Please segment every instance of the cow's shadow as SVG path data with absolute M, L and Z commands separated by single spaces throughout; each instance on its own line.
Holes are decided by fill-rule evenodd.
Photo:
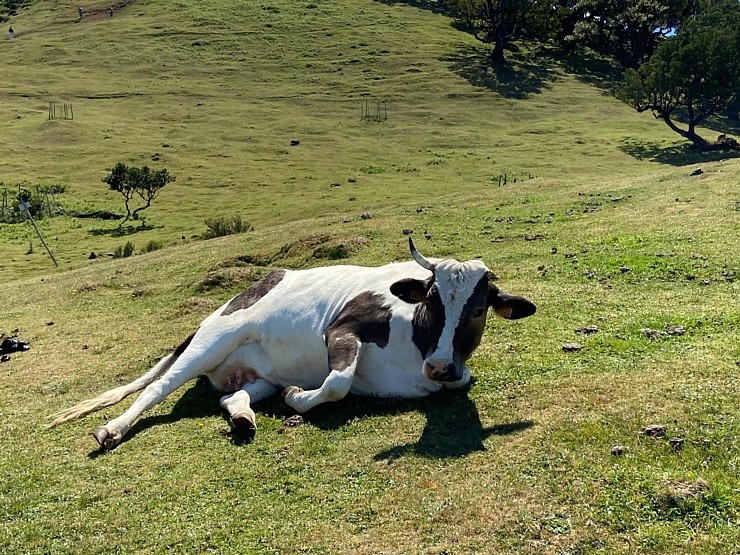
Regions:
M 513 434 L 533 426 L 534 422 L 530 420 L 503 423 L 483 428 L 477 408 L 468 395 L 468 390 L 443 391 L 422 399 L 378 399 L 349 395 L 341 401 L 318 406 L 303 416 L 306 423 L 323 430 L 334 430 L 342 428 L 358 418 L 414 412 L 422 413 L 427 420 L 418 441 L 394 446 L 375 455 L 374 460 L 390 460 L 404 456 L 413 455 L 434 458 L 449 458 L 462 457 L 472 452 L 485 450 L 483 442 L 487 437 Z M 219 405 L 220 394 L 214 391 L 206 378 L 200 378 L 176 401 L 171 413 L 146 417 L 137 421 L 124 440 L 129 440 L 150 427 L 186 419 L 222 415 L 227 418 Z M 284 420 L 295 414 L 278 395 L 255 404 L 254 408 L 259 417 L 260 413 Z M 231 441 L 237 445 L 249 443 L 231 432 Z M 97 456 L 101 451 L 90 452 L 91 457 Z

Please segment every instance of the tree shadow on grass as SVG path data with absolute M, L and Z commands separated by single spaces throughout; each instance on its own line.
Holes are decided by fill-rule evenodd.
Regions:
M 434 0 L 373 0 L 379 3 L 387 5 L 405 5 L 417 8 L 417 9 L 426 10 L 436 13 L 446 15 L 450 17 L 454 17 L 454 10 L 445 2 L 441 2 Z
M 375 455 L 374 460 L 391 460 L 402 456 L 413 455 L 434 458 L 460 458 L 472 452 L 486 450 L 482 441 L 493 435 L 501 436 L 519 432 L 535 424 L 528 420 L 501 424 L 484 428 L 475 405 L 469 398 L 467 390 L 446 391 L 425 398 L 409 400 L 369 398 L 349 395 L 342 401 L 320 405 L 304 415 L 305 422 L 323 430 L 334 430 L 342 428 L 355 419 L 373 416 L 420 412 L 426 417 L 426 423 L 420 438 L 415 442 L 397 446 Z M 201 377 L 178 400 L 169 414 L 146 417 L 136 422 L 123 441 L 129 441 L 142 431 L 154 426 L 175 422 L 183 419 L 211 417 L 221 414 L 227 419 L 219 404 L 220 393 L 215 392 L 206 377 Z M 296 413 L 277 395 L 253 405 L 259 417 L 260 413 L 284 419 Z M 235 434 L 229 434 L 233 444 L 240 445 L 250 443 Z M 99 456 L 103 451 L 98 449 L 88 455 L 92 458 Z
M 155 226 L 147 224 L 138 224 L 136 225 L 130 225 L 112 228 L 94 228 L 89 230 L 90 234 L 97 237 L 101 236 L 120 237 L 125 237 L 144 231 L 149 231 L 155 229 Z
M 557 63 L 564 71 L 573 75 L 580 81 L 602 90 L 606 94 L 614 96 L 621 85 L 624 71 L 616 62 L 586 49 L 566 49 L 552 48 L 547 52 L 553 63 Z
M 740 137 L 740 120 L 735 120 L 722 116 L 714 116 L 700 123 L 702 127 L 709 129 L 719 134 L 725 134 L 732 135 L 736 137 Z
M 669 144 L 658 142 L 625 139 L 619 147 L 621 151 L 639 160 L 647 160 L 675 166 L 684 166 L 717 161 L 727 159 L 740 157 L 740 153 L 729 151 L 704 151 L 689 143 L 677 143 Z
M 493 67 L 490 62 L 490 48 L 476 47 L 467 45 L 441 60 L 451 64 L 451 70 L 467 80 L 471 85 L 488 89 L 497 93 L 506 98 L 515 99 L 524 99 L 534 94 L 540 93 L 552 83 L 557 77 L 557 73 L 551 59 L 546 56 L 539 56 L 535 53 L 508 53 L 510 63 L 499 67 Z

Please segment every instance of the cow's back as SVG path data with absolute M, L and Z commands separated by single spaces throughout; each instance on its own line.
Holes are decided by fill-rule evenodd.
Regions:
M 368 346 L 366 360 L 372 364 L 362 363 L 358 371 L 358 388 L 376 388 L 367 374 L 375 367 L 385 374 L 390 363 L 403 366 L 408 358 L 418 369 L 421 358 L 411 346 L 411 318 L 414 308 L 390 294 L 390 285 L 399 280 L 410 277 L 425 279 L 431 274 L 412 261 L 376 267 L 348 266 L 344 265 L 292 271 L 286 269 L 277 283 L 257 301 L 247 308 L 233 311 L 227 309 L 234 299 L 227 302 L 204 323 L 227 327 L 238 326 L 243 329 L 243 342 L 259 342 L 271 363 L 270 380 L 281 386 L 294 385 L 307 389 L 319 387 L 329 372 L 327 349 L 324 336 L 326 330 L 351 300 L 364 293 L 376 294 L 392 313 L 390 341 L 384 349 L 372 344 Z M 404 349 L 398 349 L 397 344 L 403 344 Z M 363 394 L 373 394 L 365 391 L 357 391 Z

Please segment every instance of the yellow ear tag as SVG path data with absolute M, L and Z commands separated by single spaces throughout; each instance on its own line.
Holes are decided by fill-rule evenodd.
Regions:
M 504 305 L 499 307 L 495 308 L 495 312 L 500 316 L 506 319 L 511 319 L 512 313 L 513 315 L 513 310 L 511 306 Z

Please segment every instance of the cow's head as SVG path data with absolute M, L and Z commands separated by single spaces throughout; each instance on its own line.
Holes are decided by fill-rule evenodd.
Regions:
M 411 253 L 416 262 L 432 273 L 426 281 L 409 278 L 398 281 L 391 286 L 391 293 L 408 303 L 417 304 L 413 321 L 413 340 L 424 358 L 422 373 L 431 380 L 443 382 L 455 382 L 463 378 L 465 363 L 480 343 L 485 326 L 488 307 L 492 308 L 500 316 L 507 319 L 519 319 L 535 314 L 536 306 L 525 298 L 504 293 L 493 282 L 493 273 L 481 262 L 476 260 L 465 262 L 449 259 L 432 262 L 421 256 L 409 237 Z

